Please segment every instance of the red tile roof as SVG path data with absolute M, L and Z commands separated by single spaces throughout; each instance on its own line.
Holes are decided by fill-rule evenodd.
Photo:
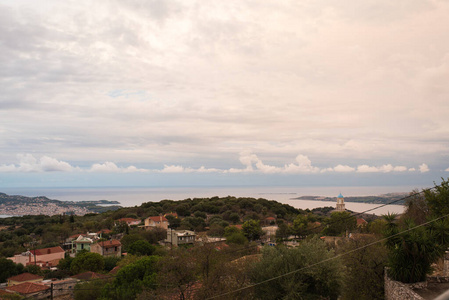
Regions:
M 163 221 L 168 222 L 168 220 L 163 216 L 149 216 L 148 218 L 154 221 L 155 222 L 159 222 Z
M 122 268 L 119 266 L 117 266 L 113 268 L 109 273 L 110 274 L 114 275 Z
M 59 246 L 55 247 L 47 248 L 33 250 L 29 251 L 34 255 L 42 255 L 58 253 L 65 253 L 65 251 Z
M 357 226 L 362 226 L 367 224 L 368 222 L 362 218 L 358 218 L 357 221 Z
M 30 282 L 26 282 L 14 286 L 8 287 L 5 289 L 8 291 L 19 292 L 17 293 L 24 294 L 30 294 L 43 291 L 50 289 L 50 287 L 40 284 Z
M 110 240 L 106 241 L 98 242 L 98 245 L 104 248 L 108 248 L 121 246 L 121 245 L 120 241 L 116 240 Z
M 34 280 L 38 280 L 38 279 L 42 280 L 44 277 L 29 273 L 24 273 L 8 278 L 8 281 L 13 281 L 22 282 Z
M 2 295 L 12 295 L 13 293 L 5 291 L 6 290 L 0 289 L 0 299 L 4 299 L 2 297 Z
M 103 233 L 108 234 L 112 233 L 112 231 L 108 229 L 103 229 L 97 232 L 97 234 L 99 234 Z
M 70 277 L 73 278 L 81 280 L 85 280 L 98 279 L 106 278 L 110 277 L 107 275 L 97 273 L 89 271 L 87 272 L 81 273 Z
M 75 239 L 79 237 L 80 235 L 83 236 L 88 236 L 86 234 L 78 233 L 79 234 L 71 235 L 70 238 Z
M 276 220 L 276 218 L 272 217 L 268 217 L 264 220 Z

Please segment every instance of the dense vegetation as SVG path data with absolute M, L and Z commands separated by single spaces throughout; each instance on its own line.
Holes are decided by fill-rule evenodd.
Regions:
M 331 207 L 304 211 L 277 202 L 263 199 L 227 197 L 197 198 L 178 201 L 165 200 L 98 214 L 90 214 L 83 216 L 29 216 L 0 219 L 0 281 L 25 271 L 43 275 L 47 278 L 62 278 L 86 271 L 109 274 L 106 279 L 87 281 L 78 285 L 75 291 L 75 299 L 206 299 L 220 295 L 219 299 L 261 299 L 268 295 L 273 299 L 338 299 L 383 299 L 383 268 L 389 266 L 392 278 L 406 282 L 422 281 L 432 270 L 431 265 L 437 261 L 449 244 L 449 223 L 446 216 L 449 205 L 449 185 L 445 180 L 438 188 L 420 193 L 413 192 L 406 200 L 406 212 L 400 217 L 393 215 L 381 217 L 364 215 L 367 225 L 357 226 L 357 216 L 348 212 L 333 212 Z M 68 256 L 59 263 L 59 270 L 51 272 L 15 264 L 4 258 L 27 249 L 61 245 L 71 234 L 97 231 L 110 228 L 111 232 L 103 237 L 120 238 L 123 252 L 129 253 L 123 258 L 104 258 L 94 253 L 81 252 L 74 258 Z M 189 247 L 166 247 L 158 243 L 166 237 L 165 229 L 148 230 L 116 222 L 121 218 L 143 218 L 165 214 L 171 228 L 194 230 L 203 241 Z M 267 237 L 261 226 L 277 228 L 275 235 Z M 207 242 L 214 237 L 226 237 L 226 244 Z M 386 243 L 375 242 L 388 236 Z M 437 218 L 427 226 L 416 227 Z M 265 242 L 275 246 L 263 246 Z

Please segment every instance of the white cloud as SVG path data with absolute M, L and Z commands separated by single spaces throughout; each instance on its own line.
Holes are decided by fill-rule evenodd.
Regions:
M 394 166 L 394 171 L 399 172 L 404 172 L 408 170 L 407 167 L 403 166 L 396 166 L 395 168 Z
M 352 167 L 345 165 L 338 165 L 332 169 L 334 170 L 332 171 L 344 173 L 349 172 L 354 172 L 356 169 Z
M 307 156 L 299 154 L 296 158 L 296 160 L 297 164 L 292 163 L 284 166 L 284 172 L 287 173 L 314 173 L 319 172 L 319 168 L 312 166 L 312 162 L 311 161 Z
M 18 161 L 19 159 L 18 165 L 11 164 L 7 165 L 0 165 L 0 172 L 25 172 L 23 173 L 32 172 L 70 172 L 79 169 L 72 166 L 66 162 L 57 160 L 57 159 L 46 156 L 42 156 L 41 158 L 37 159 L 33 155 L 29 154 L 23 155 L 17 155 Z
M 185 168 L 183 166 L 177 165 L 164 165 L 164 168 L 161 170 L 159 171 L 162 173 L 178 173 L 191 172 L 191 169 Z
M 383 173 L 398 172 L 402 172 L 407 171 L 407 169 L 407 167 L 403 166 L 393 166 L 390 164 L 384 164 L 386 165 L 378 166 L 380 167 L 365 165 L 359 165 L 357 168 L 357 172 L 362 173 Z M 410 171 L 412 171 L 412 169 L 408 169 Z
M 148 170 L 144 169 L 140 169 L 134 166 L 130 166 L 125 168 L 123 167 L 118 167 L 115 163 L 111 162 L 106 162 L 101 164 L 99 163 L 93 164 L 89 170 L 91 172 L 113 173 L 122 173 L 143 172 L 148 172 Z
M 419 166 L 419 170 L 421 173 L 425 173 L 430 171 L 430 170 L 427 164 L 424 163 Z

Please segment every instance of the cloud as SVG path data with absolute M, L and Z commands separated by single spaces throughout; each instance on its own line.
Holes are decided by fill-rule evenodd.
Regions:
M 89 170 L 89 172 L 93 172 L 112 173 L 123 173 L 144 172 L 148 172 L 148 170 L 144 169 L 140 169 L 134 166 L 130 166 L 125 168 L 123 167 L 118 167 L 115 163 L 111 162 L 106 162 L 101 164 L 99 163 L 93 164 Z
M 37 159 L 33 155 L 29 154 L 19 155 L 17 157 L 19 161 L 18 165 L 11 164 L 9 165 L 0 165 L 0 172 L 22 172 L 26 173 L 31 172 L 70 172 L 79 169 L 72 166 L 66 162 L 57 160 L 57 159 L 46 156 L 42 156 L 41 158 Z
M 161 170 L 159 171 L 162 173 L 178 173 L 191 172 L 187 167 L 187 169 L 182 166 L 178 165 L 164 165 L 164 168 Z
M 430 171 L 430 170 L 427 164 L 424 163 L 419 166 L 419 170 L 421 173 L 425 173 Z
M 416 169 L 412 168 L 408 169 L 404 166 L 393 166 L 390 164 L 386 164 L 378 167 L 365 165 L 359 165 L 357 168 L 357 172 L 362 173 L 379 173 L 400 172 L 404 172 L 408 170 L 410 171 L 414 171 Z
M 356 169 L 352 167 L 345 165 L 338 165 L 332 169 L 334 170 L 332 171 L 344 173 L 350 172 L 354 172 Z

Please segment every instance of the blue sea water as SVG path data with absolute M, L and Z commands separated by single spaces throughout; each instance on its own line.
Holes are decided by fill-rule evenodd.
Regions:
M 303 196 L 324 196 L 335 197 L 341 193 L 346 197 L 351 196 L 366 196 L 400 192 L 408 193 L 417 188 L 409 186 L 369 186 L 367 187 L 158 187 L 110 187 L 48 188 L 4 188 L 0 189 L 1 192 L 11 195 L 20 195 L 32 197 L 37 196 L 45 196 L 51 199 L 66 201 L 101 200 L 116 200 L 124 207 L 138 206 L 146 202 L 154 202 L 166 199 L 175 200 L 181 200 L 189 198 L 197 198 L 218 196 L 222 197 L 226 196 L 245 197 L 264 198 L 270 200 L 275 200 L 282 203 L 288 204 L 301 209 L 329 206 L 335 206 L 335 203 L 331 202 L 304 200 L 296 200 L 292 198 Z M 398 213 L 402 213 L 404 209 L 402 205 L 388 205 L 370 212 L 375 214 Z M 375 204 L 353 203 L 346 201 L 346 208 L 353 211 L 360 212 L 380 206 Z

